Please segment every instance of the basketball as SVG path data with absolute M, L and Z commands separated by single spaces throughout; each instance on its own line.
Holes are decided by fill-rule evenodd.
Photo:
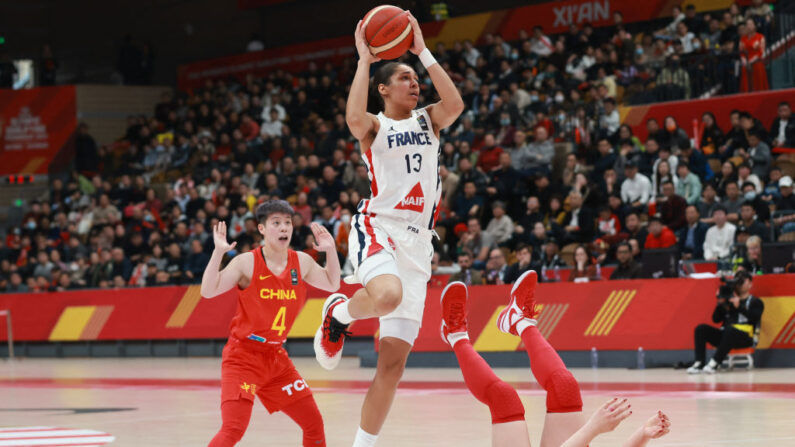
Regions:
M 382 5 L 374 8 L 365 15 L 363 21 L 363 26 L 365 30 L 365 37 L 372 54 L 384 60 L 396 59 L 405 53 L 411 46 L 413 42 L 413 34 L 410 22 L 403 9 L 390 5 Z

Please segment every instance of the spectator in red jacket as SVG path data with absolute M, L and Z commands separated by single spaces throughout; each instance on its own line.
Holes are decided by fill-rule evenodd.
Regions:
M 249 116 L 245 114 L 242 119 L 242 123 L 240 127 L 241 132 L 246 141 L 250 141 L 260 136 L 260 125 Z
M 649 231 L 644 247 L 646 249 L 668 248 L 675 245 L 677 241 L 675 235 L 668 227 L 664 226 L 660 218 L 656 216 L 650 218 L 648 227 Z
M 484 136 L 483 148 L 482 146 L 478 160 L 477 165 L 483 172 L 487 173 L 499 166 L 499 158 L 504 149 L 496 145 L 494 134 L 489 133 Z

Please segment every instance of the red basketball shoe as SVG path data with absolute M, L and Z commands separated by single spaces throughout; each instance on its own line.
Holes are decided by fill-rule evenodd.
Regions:
M 461 282 L 452 282 L 446 286 L 441 295 L 442 318 L 440 331 L 442 339 L 452 346 L 459 339 L 463 337 L 468 338 L 467 329 L 467 315 L 468 311 L 467 307 L 468 291 L 466 285 Z M 454 340 L 449 339 L 452 335 Z
M 508 306 L 504 308 L 498 317 L 497 324 L 500 331 L 514 335 L 518 335 L 516 328 L 516 324 L 524 318 L 531 319 L 534 325 L 537 314 L 534 294 L 537 283 L 537 273 L 533 270 L 529 270 L 519 277 L 516 281 L 511 291 L 510 300 Z

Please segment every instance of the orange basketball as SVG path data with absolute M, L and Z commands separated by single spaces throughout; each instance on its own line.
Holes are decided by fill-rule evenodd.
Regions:
M 404 14 L 404 10 L 398 7 L 390 5 L 382 5 L 374 8 L 367 13 L 362 21 L 365 32 L 365 38 L 369 46 L 371 53 L 382 59 L 389 60 L 398 58 L 410 48 L 413 42 L 413 32 L 408 17 Z

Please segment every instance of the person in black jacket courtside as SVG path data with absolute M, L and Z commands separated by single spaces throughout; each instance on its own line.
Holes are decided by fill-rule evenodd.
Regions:
M 704 323 L 698 326 L 694 330 L 695 353 L 695 363 L 686 371 L 690 374 L 697 374 L 701 373 L 714 374 L 731 349 L 746 348 L 753 346 L 753 338 L 755 331 L 760 324 L 764 306 L 763 300 L 750 294 L 752 282 L 752 275 L 746 271 L 739 271 L 734 277 L 734 290 L 732 294 L 718 292 L 718 302 L 712 316 L 713 322 L 722 324 L 721 329 Z M 715 354 L 706 365 L 706 342 L 717 348 Z

